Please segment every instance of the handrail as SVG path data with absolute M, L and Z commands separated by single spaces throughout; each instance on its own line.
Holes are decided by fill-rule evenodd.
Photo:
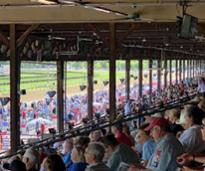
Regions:
M 80 135 L 84 135 L 92 131 L 99 130 L 104 128 L 109 127 L 120 122 L 120 123 L 129 121 L 135 119 L 136 119 L 149 115 L 151 115 L 157 112 L 161 112 L 174 108 L 179 107 L 186 104 L 192 97 L 196 96 L 196 93 L 190 95 L 189 96 L 183 97 L 177 100 L 169 102 L 169 103 L 164 105 L 164 107 L 160 108 L 159 106 L 150 108 L 148 110 L 144 111 L 141 112 L 141 114 L 137 113 L 131 113 L 123 118 L 119 120 L 115 121 L 111 123 L 109 121 L 99 124 L 99 126 L 95 127 L 97 126 L 92 124 L 90 125 L 84 125 L 86 126 L 82 128 L 72 129 L 74 130 L 69 130 L 63 133 L 60 133 L 54 137 L 45 139 L 32 144 L 28 144 L 24 145 L 18 152 L 10 155 L 0 157 L 0 160 L 6 158 L 11 157 L 18 154 L 22 153 L 26 148 L 28 148 L 32 145 L 32 147 L 37 148 L 44 147 L 42 146 L 47 146 L 56 142 L 59 142 L 65 140 L 65 139 L 75 137 Z M 4 154 L 2 153 L 0 153 L 0 154 Z

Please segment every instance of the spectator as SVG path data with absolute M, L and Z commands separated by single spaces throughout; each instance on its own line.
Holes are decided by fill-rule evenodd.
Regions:
M 139 164 L 139 158 L 137 154 L 128 146 L 124 144 L 120 144 L 114 136 L 115 135 L 111 134 L 104 137 L 103 141 L 105 145 L 106 148 L 106 152 L 108 156 L 108 164 L 107 162 L 108 167 L 110 167 L 112 171 L 117 171 L 120 164 L 122 162 L 136 164 L 140 165 Z
M 65 166 L 60 156 L 55 154 L 53 155 L 51 155 L 45 158 L 41 166 L 41 170 L 46 171 L 65 171 Z
M 7 167 L 4 166 L 4 167 L 6 170 L 15 171 L 27 171 L 26 168 L 25 164 L 20 160 L 18 159 L 14 159 L 11 163 L 7 165 Z
M 124 124 L 123 127 L 123 132 L 130 140 L 132 144 L 133 147 L 135 145 L 135 141 L 133 137 L 130 133 L 130 129 L 128 125 L 126 124 Z
M 63 144 L 62 155 L 63 155 L 62 159 L 63 157 L 63 161 L 67 169 L 68 168 L 71 166 L 72 162 L 71 158 L 71 154 L 73 147 L 73 140 L 71 139 L 66 139 Z
M 201 129 L 200 124 L 201 126 L 202 117 L 203 119 L 204 115 L 203 111 L 196 106 L 192 105 L 191 105 L 185 108 L 185 128 L 187 128 L 181 135 L 179 139 L 179 140 L 182 144 L 185 150 L 185 152 L 190 153 L 194 153 L 201 152 L 205 150 L 205 141 L 202 140 Z
M 86 168 L 87 164 L 85 162 L 84 149 L 80 146 L 75 146 L 73 149 L 71 154 L 72 164 L 68 170 L 69 171 L 84 171 Z
M 104 157 L 105 151 L 103 144 L 95 142 L 91 143 L 90 143 L 86 149 L 85 156 L 86 161 L 89 165 L 87 166 L 86 171 L 111 171 L 111 169 L 106 166 L 102 161 Z
M 111 130 L 118 142 L 121 143 L 125 144 L 131 147 L 133 145 L 131 141 L 122 131 L 122 125 L 123 124 L 119 123 L 114 125 L 111 127 Z
M 190 163 L 192 161 L 200 163 L 205 163 L 205 155 L 203 154 L 192 154 L 184 153 L 184 154 L 178 157 L 177 160 L 179 164 L 184 165 Z M 203 140 L 205 140 L 205 118 L 203 118 L 202 122 L 203 124 L 201 125 L 203 125 L 201 130 L 202 134 Z M 204 167 L 203 169 L 192 169 L 186 166 L 184 166 L 182 170 L 183 171 L 204 171 Z
M 27 171 L 37 171 L 37 166 L 39 162 L 38 161 L 39 156 L 37 151 L 32 148 L 28 148 L 30 149 L 27 149 L 23 156 L 23 162 L 25 163 Z
M 138 130 L 136 137 L 137 144 L 138 143 L 142 145 L 143 145 L 142 148 L 142 157 L 143 165 L 146 166 L 148 162 L 148 161 L 154 152 L 156 145 L 153 139 L 149 136 L 147 132 L 142 129 Z
M 180 156 L 183 152 L 183 148 L 179 141 L 177 140 L 173 134 L 167 132 L 167 128 L 168 122 L 166 119 L 162 118 L 154 118 L 149 125 L 145 130 L 147 131 L 151 131 L 151 134 L 154 139 L 156 143 L 156 147 L 154 153 L 151 157 L 147 165 L 147 169 L 142 169 L 142 171 L 150 170 L 157 171 L 176 171 L 176 170 L 178 166 L 176 161 L 176 157 Z

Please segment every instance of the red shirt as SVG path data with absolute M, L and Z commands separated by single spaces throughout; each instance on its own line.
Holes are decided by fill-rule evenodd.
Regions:
M 132 145 L 132 143 L 130 139 L 129 140 L 129 136 L 128 138 L 123 132 L 120 132 L 116 134 L 115 137 L 119 143 L 122 143 L 127 145 L 131 147 Z

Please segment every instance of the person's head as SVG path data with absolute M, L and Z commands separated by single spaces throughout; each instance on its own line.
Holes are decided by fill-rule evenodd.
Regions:
M 12 161 L 9 167 L 9 170 L 14 171 L 26 171 L 26 169 L 27 171 L 26 166 L 21 160 L 16 159 Z
M 114 135 L 118 133 L 118 132 L 122 132 L 122 124 L 120 123 L 118 123 L 114 125 L 111 127 L 111 131 L 113 135 L 114 133 Z
M 176 108 L 169 110 L 168 113 L 168 118 L 169 122 L 174 123 L 179 119 L 180 115 L 180 110 Z
M 143 145 L 150 137 L 149 138 L 148 132 L 144 131 L 143 129 L 139 129 L 137 132 L 136 136 L 135 137 L 136 142 Z
M 191 105 L 185 108 L 185 127 L 188 128 L 195 124 L 200 125 L 201 125 L 202 119 L 204 116 L 204 112 L 196 106 L 195 105 Z
M 101 130 L 97 130 L 93 132 L 93 141 L 95 141 L 95 142 L 100 140 L 102 138 L 102 134 Z
M 66 153 L 71 151 L 73 147 L 73 140 L 71 139 L 66 139 L 63 144 L 62 154 L 66 154 Z
M 151 135 L 154 139 L 156 141 L 163 137 L 166 134 L 167 130 L 169 124 L 167 120 L 163 118 L 153 118 L 150 123 L 148 127 L 144 129 L 146 130 L 144 131 L 149 131 Z
M 103 142 L 105 146 L 106 150 L 106 153 L 111 154 L 114 150 L 119 144 L 119 143 L 116 138 L 115 138 L 113 134 L 109 134 L 111 135 L 108 135 L 103 138 Z
M 85 158 L 87 163 L 90 164 L 98 163 L 102 162 L 105 152 L 105 150 L 103 144 L 102 144 L 98 142 L 92 142 L 94 143 L 90 143 L 86 149 L 85 154 Z
M 86 136 L 80 136 L 76 138 L 74 144 L 76 146 L 78 146 L 81 147 L 84 151 L 85 149 L 89 143 L 90 142 L 90 138 Z
M 54 155 L 50 155 L 44 159 L 44 160 L 41 166 L 43 169 L 43 170 L 48 171 L 57 171 L 55 170 L 61 171 L 65 171 L 65 163 L 64 165 L 63 161 L 59 155 L 55 154 Z
M 122 126 L 124 127 L 122 129 L 123 133 L 128 134 L 126 135 L 130 135 L 130 130 L 128 125 L 126 124 Z
M 73 163 L 84 163 L 85 162 L 84 149 L 83 148 L 79 146 L 75 146 L 72 151 L 71 155 L 71 159 Z
M 39 158 L 38 153 L 35 149 L 31 148 L 28 148 L 30 149 L 27 149 L 23 156 L 23 162 L 25 163 L 27 170 L 32 169 L 30 168 L 35 168 L 36 164 L 38 164 L 38 156 Z

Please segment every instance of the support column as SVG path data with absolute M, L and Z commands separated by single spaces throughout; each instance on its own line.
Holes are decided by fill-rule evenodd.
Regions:
M 188 69 L 187 75 L 190 80 L 190 69 L 191 71 L 190 63 L 190 59 L 187 59 Z
M 130 60 L 128 60 L 130 59 L 126 60 L 126 68 L 125 73 L 126 71 L 125 76 L 125 82 L 126 86 L 125 84 L 126 88 L 126 103 L 130 98 Z
M 169 62 L 170 66 L 169 64 L 170 77 L 170 85 L 172 85 L 172 60 L 170 58 L 170 64 Z
M 194 79 L 195 75 L 195 69 L 196 65 L 194 64 L 196 64 L 194 58 L 192 61 L 192 67 L 193 65 L 192 69 L 193 68 L 192 72 L 194 72 L 192 74 Z
M 161 90 L 161 60 L 157 60 L 158 65 L 157 69 L 158 67 L 157 73 L 157 77 L 158 81 L 157 86 L 158 84 L 157 89 L 160 90 Z
M 183 58 L 183 80 L 185 80 L 185 60 Z
M 150 100 L 151 102 L 152 94 L 152 62 L 153 62 L 151 58 L 149 61 L 149 89 L 150 87 L 149 91 L 150 95 L 149 98 L 150 96 Z
M 115 23 L 110 23 L 110 55 L 109 76 L 109 97 L 110 115 L 110 121 L 111 123 L 114 119 L 116 114 L 116 62 L 115 57 L 116 39 L 116 32 Z
M 11 152 L 14 153 L 18 150 L 18 146 L 20 145 L 20 102 L 20 61 L 21 63 L 19 56 L 17 52 L 16 39 L 16 31 L 15 24 L 10 24 L 10 69 L 10 99 L 11 99 L 10 103 L 11 107 L 10 116 L 10 132 L 11 148 Z
M 143 70 L 142 72 L 143 66 L 143 61 L 141 57 L 139 60 L 139 96 L 142 97 L 142 85 L 143 87 L 142 83 L 143 79 L 142 81 L 143 77 Z
M 175 62 L 176 61 L 175 65 L 176 65 L 175 69 L 176 67 L 175 71 L 176 75 L 175 74 L 176 80 L 176 82 L 174 83 L 178 84 L 178 60 L 176 58 Z
M 94 66 L 93 60 L 89 60 L 87 63 L 87 68 L 88 72 L 87 70 L 88 77 L 87 75 L 88 79 L 88 86 L 87 90 L 88 98 L 88 117 L 91 121 L 93 118 L 93 78 L 94 74 L 93 70 Z
M 60 60 L 58 61 L 57 62 L 57 111 L 58 119 L 57 121 L 58 131 L 61 132 L 64 130 L 64 61 Z
M 183 60 L 179 59 L 179 80 L 181 83 L 182 79 L 182 61 Z
M 165 59 L 164 62 L 164 71 L 165 69 L 164 74 L 164 88 L 167 88 L 167 59 Z
M 190 72 L 190 77 L 188 78 L 192 78 L 192 70 L 193 68 L 192 63 L 192 59 L 189 60 Z

